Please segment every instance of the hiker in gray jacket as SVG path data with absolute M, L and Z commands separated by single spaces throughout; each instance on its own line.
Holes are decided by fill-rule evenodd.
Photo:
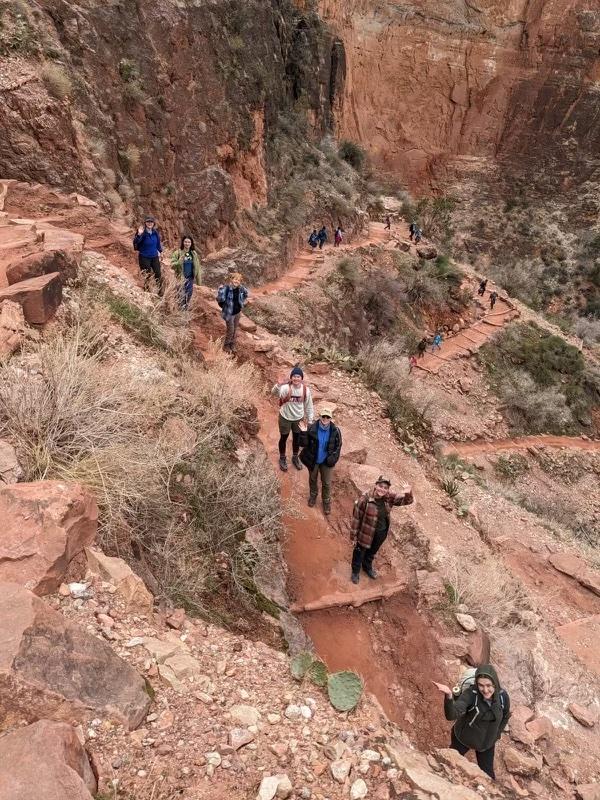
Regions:
M 469 684 L 456 698 L 450 687 L 433 681 L 437 689 L 444 694 L 444 708 L 446 720 L 456 721 L 451 732 L 451 747 L 463 755 L 471 749 L 475 750 L 476 759 L 480 768 L 495 781 L 494 762 L 495 746 L 506 726 L 510 715 L 510 700 L 506 691 L 501 688 L 495 668 L 490 665 L 482 665 L 475 670 L 474 682 Z

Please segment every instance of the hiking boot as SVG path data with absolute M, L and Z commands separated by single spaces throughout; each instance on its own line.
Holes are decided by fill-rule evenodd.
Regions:
M 308 506 L 312 508 L 313 507 L 315 507 L 317 499 L 317 495 L 310 495 L 308 501 Z
M 363 569 L 369 578 L 374 580 L 377 579 L 378 575 L 377 571 L 371 566 L 370 565 L 368 566 L 363 564 Z
M 279 461 L 279 466 L 281 471 L 287 472 L 288 468 L 287 459 L 285 456 L 280 456 Z
M 331 502 L 329 501 L 324 501 L 323 504 L 323 511 L 325 515 L 329 515 L 331 512 Z
M 351 579 L 351 580 L 353 584 L 358 584 L 360 576 L 358 572 L 352 572 Z
M 298 455 L 294 454 L 292 457 L 292 462 L 296 469 L 301 470 L 302 470 L 303 467 Z

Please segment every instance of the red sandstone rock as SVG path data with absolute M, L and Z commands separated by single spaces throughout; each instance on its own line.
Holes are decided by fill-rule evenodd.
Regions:
M 102 551 L 86 548 L 86 554 L 89 568 L 92 573 L 99 575 L 102 579 L 113 583 L 129 609 L 144 612 L 152 611 L 154 599 L 141 578 L 137 576 L 126 562 L 119 558 L 106 556 Z
M 571 714 L 583 727 L 593 728 L 597 720 L 597 715 L 588 708 L 576 703 L 570 703 L 568 709 Z
M 14 583 L 0 583 L 0 643 L 0 728 L 6 729 L 24 720 L 31 722 L 46 718 L 58 721 L 85 722 L 95 715 L 123 724 L 130 730 L 137 727 L 146 716 L 151 701 L 143 678 L 105 643 L 66 618 L 28 590 Z
M 551 737 L 554 731 L 554 727 L 550 719 L 544 716 L 540 716 L 527 723 L 526 726 L 527 730 L 536 742 L 540 739 L 549 738 Z
M 6 278 L 9 286 L 25 280 L 55 272 L 59 272 L 63 281 L 73 280 L 77 275 L 80 258 L 80 253 L 64 250 L 50 250 L 33 254 L 11 261 L 6 268 Z
M 576 787 L 576 791 L 578 800 L 600 800 L 600 783 L 589 783 L 587 784 L 581 784 Z
M 490 658 L 490 652 L 491 646 L 488 634 L 479 627 L 478 630 L 469 637 L 469 647 L 466 657 L 467 663 L 476 667 L 485 664 L 489 664 Z
M 6 300 L 21 303 L 25 318 L 30 324 L 43 324 L 49 320 L 60 304 L 62 299 L 62 285 L 60 273 L 56 272 L 26 280 L 0 290 L 0 304 Z
M 26 327 L 23 311 L 20 304 L 6 300 L 1 304 L 0 311 L 0 355 L 8 356 L 19 349 Z
M 39 595 L 50 594 L 58 589 L 73 558 L 95 540 L 98 514 L 96 501 L 92 493 L 79 484 L 56 481 L 13 484 L 0 489 L 0 519 L 2 523 L 2 536 L 0 540 L 0 581 L 16 582 Z
M 514 774 L 526 777 L 535 775 L 540 769 L 542 765 L 538 758 L 525 754 L 513 747 L 508 746 L 504 752 L 504 761 L 507 771 Z
M 0 800 L 24 800 L 60 798 L 67 800 L 91 800 L 97 789 L 96 780 L 85 751 L 79 740 L 73 727 L 64 723 L 47 720 L 41 720 L 24 728 L 16 729 L 0 739 Z

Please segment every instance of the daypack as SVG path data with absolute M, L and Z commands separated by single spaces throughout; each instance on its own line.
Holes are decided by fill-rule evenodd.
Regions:
M 287 403 L 291 399 L 292 395 L 292 383 L 291 380 L 288 384 L 288 393 L 285 397 L 279 396 L 279 406 L 281 407 Z M 303 381 L 302 384 L 303 392 L 302 396 L 302 400 L 303 404 L 306 400 L 307 394 L 307 386 Z

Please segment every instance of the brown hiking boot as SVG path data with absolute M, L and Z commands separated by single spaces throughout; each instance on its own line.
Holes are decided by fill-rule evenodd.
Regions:
M 317 499 L 317 495 L 310 495 L 308 501 L 308 506 L 312 508 L 313 507 L 315 507 Z
M 328 500 L 323 502 L 323 511 L 325 515 L 329 515 L 331 512 L 331 502 Z
M 297 470 L 302 470 L 303 466 L 297 454 L 292 455 L 292 462 L 294 466 L 295 466 Z

